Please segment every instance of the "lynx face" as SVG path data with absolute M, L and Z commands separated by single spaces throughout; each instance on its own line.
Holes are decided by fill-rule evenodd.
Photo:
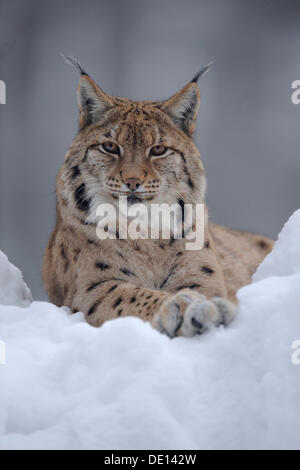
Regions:
M 137 101 L 112 97 L 104 93 L 88 75 L 81 76 L 78 93 L 80 116 L 80 131 L 68 153 L 63 168 L 63 177 L 64 185 L 63 192 L 64 200 L 81 214 L 82 219 L 90 223 L 96 223 L 96 210 L 99 204 L 108 203 L 117 205 L 120 196 L 127 196 L 128 204 L 141 203 L 198 203 L 203 202 L 206 186 L 203 166 L 197 149 L 192 138 L 200 102 L 198 85 L 192 82 L 168 100 L 163 102 Z

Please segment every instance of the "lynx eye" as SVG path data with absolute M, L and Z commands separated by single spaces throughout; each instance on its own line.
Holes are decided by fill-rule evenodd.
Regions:
M 120 150 L 118 145 L 111 141 L 107 141 L 107 142 L 102 143 L 102 147 L 104 151 L 111 154 L 118 155 L 120 154 Z
M 157 145 L 153 147 L 152 147 L 150 151 L 150 155 L 153 156 L 161 156 L 165 154 L 168 148 L 162 145 Z

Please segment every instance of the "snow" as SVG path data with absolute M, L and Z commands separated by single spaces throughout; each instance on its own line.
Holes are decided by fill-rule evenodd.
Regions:
M 27 306 L 31 303 L 32 299 L 31 293 L 28 287 L 24 282 L 23 277 L 21 271 L 9 262 L 7 256 L 0 251 L 0 305 L 13 305 L 23 307 Z
M 275 246 L 270 254 L 259 267 L 253 277 L 253 281 L 257 281 L 272 276 L 288 276 L 300 272 L 300 209 L 295 212 L 284 226 L 279 236 Z
M 6 343 L 6 365 L 0 365 L 0 449 L 285 449 L 300 448 L 300 366 L 292 363 L 292 343 L 300 338 L 300 209 L 290 219 L 282 231 L 273 252 L 264 260 L 254 277 L 254 283 L 239 290 L 240 308 L 236 321 L 226 329 L 216 329 L 201 337 L 169 339 L 152 329 L 150 325 L 132 317 L 107 322 L 102 328 L 94 329 L 84 322 L 82 314 L 70 315 L 68 310 L 43 302 L 33 302 L 25 308 L 20 307 L 28 302 L 28 291 L 21 282 L 19 271 L 7 264 L 6 258 L 2 255 L 0 266 L 4 263 L 5 276 L 1 267 L 1 303 L 14 303 L 20 306 L 0 306 L 0 339 Z M 4 296 L 7 284 L 9 295 Z

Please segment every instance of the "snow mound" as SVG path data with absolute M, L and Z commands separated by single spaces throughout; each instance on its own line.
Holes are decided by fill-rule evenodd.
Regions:
M 4 253 L 0 251 L 0 305 L 13 305 L 21 307 L 26 307 L 31 303 L 32 299 L 31 293 L 27 285 L 25 283 L 21 271 L 9 262 L 7 257 Z
M 0 339 L 6 343 L 6 365 L 0 365 L 0 449 L 271 449 L 300 449 L 300 367 L 292 358 L 296 351 L 292 347 L 293 342 L 300 339 L 300 262 L 300 212 L 298 210 L 283 229 L 275 248 L 259 269 L 260 280 L 240 290 L 240 310 L 236 321 L 227 329 L 219 328 L 201 337 L 168 339 L 135 317 L 109 321 L 101 329 L 94 329 L 84 322 L 82 314 L 69 315 L 67 310 L 44 302 L 34 302 L 26 308 L 0 306 Z
M 266 257 L 264 261 L 259 267 L 253 277 L 253 281 L 257 281 L 272 276 L 286 276 L 300 272 L 300 209 L 298 209 L 285 224 L 271 253 Z

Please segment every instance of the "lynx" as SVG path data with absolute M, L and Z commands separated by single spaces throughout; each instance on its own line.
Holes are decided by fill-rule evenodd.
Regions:
M 242 286 L 248 284 L 259 263 L 272 248 L 273 241 L 263 236 L 233 230 L 211 223 L 205 208 L 204 248 L 194 251 L 185 250 L 185 240 L 176 238 L 148 240 L 116 239 L 99 240 L 96 234 L 96 208 L 103 203 L 117 205 L 119 198 L 126 196 L 130 205 L 140 201 L 149 206 L 154 203 L 205 204 L 206 181 L 203 164 L 193 138 L 200 101 L 198 79 L 210 66 L 205 67 L 180 91 L 165 101 L 138 101 L 110 96 L 103 91 L 76 60 L 69 57 L 68 61 L 78 68 L 81 74 L 78 90 L 80 122 L 79 132 L 69 149 L 57 178 L 57 220 L 44 255 L 43 272 L 44 285 L 51 301 L 59 306 L 69 306 L 73 312 L 83 312 L 88 323 L 96 327 L 111 319 L 128 316 L 135 316 L 151 323 L 154 328 L 170 337 L 199 335 L 214 326 L 227 325 L 234 319 L 237 309 L 236 291 Z

